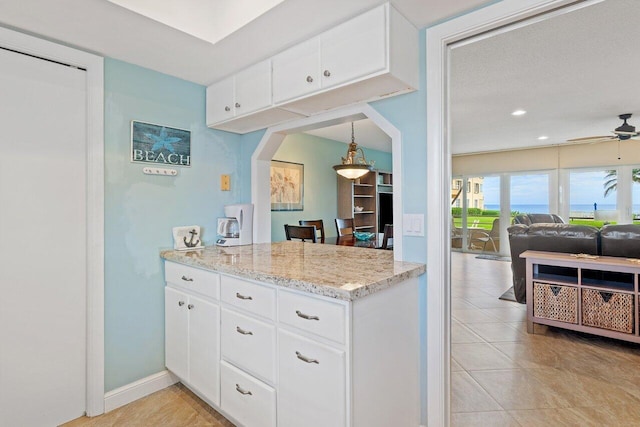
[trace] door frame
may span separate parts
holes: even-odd
[[[70,65],[86,70],[87,115],[86,128],[87,151],[86,156],[87,200],[87,267],[87,316],[86,321],[87,339],[86,370],[86,412],[89,417],[104,413],[104,113],[104,81],[103,58],[95,55],[47,41],[15,31],[0,27],[0,47]]]
[[[451,279],[450,209],[451,155],[448,78],[449,62],[449,45],[512,24],[527,25],[553,16],[598,3],[605,0],[504,0],[427,29],[426,34],[427,154],[427,206],[432,206],[427,217],[427,257],[428,261],[427,282],[427,420],[428,426],[448,426],[450,422],[450,393],[451,299],[450,295]]]

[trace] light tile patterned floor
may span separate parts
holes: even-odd
[[[452,261],[452,426],[489,427],[514,426],[640,426],[640,346],[633,344],[539,326],[535,335],[526,334],[526,306],[497,299],[511,284],[510,262],[478,259],[474,255],[453,252]],[[234,426],[183,386],[178,384],[101,416],[93,418],[80,418],[63,427],[145,427],[149,426],[178,427],[197,426],[227,427]]]
[[[63,425],[63,427],[233,427],[234,425],[179,383],[105,414],[94,418],[83,417]]]
[[[538,325],[534,336],[526,332],[526,306],[497,299],[511,284],[510,262],[477,259],[475,255],[453,252],[452,257],[452,426],[459,426],[640,426],[640,345],[550,328]]]

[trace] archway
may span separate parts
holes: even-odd
[[[268,128],[252,155],[251,166],[252,171],[251,180],[252,201],[255,214],[254,243],[271,242],[270,178],[270,163],[273,156],[284,139],[287,135],[366,118],[372,121],[391,138],[393,163],[392,171],[394,176],[393,206],[394,228],[399,231],[394,234],[394,258],[402,261],[402,253],[403,241],[401,232],[403,223],[402,188],[402,169],[401,132],[368,104],[358,104],[275,126]]]

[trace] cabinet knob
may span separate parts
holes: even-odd
[[[244,395],[252,395],[252,392],[245,390],[238,385],[240,384],[236,384],[236,391]]]
[[[189,278],[183,275],[181,278],[183,281],[193,282],[193,278]]]
[[[239,293],[236,293],[236,298],[243,300],[252,300],[252,297],[250,296],[246,296]]]
[[[183,301],[179,301],[178,304],[180,307],[184,305],[186,303]]]
[[[329,77],[331,76],[331,72],[329,70],[325,70],[323,73],[323,74],[325,77]]]
[[[312,83],[313,82],[313,78],[311,76],[307,76],[306,79],[306,80],[308,83]]]
[[[235,106],[236,108],[240,108],[241,107],[240,103],[237,103],[236,101]]]
[[[297,316],[306,320],[315,320],[319,321],[320,320],[318,316],[308,315],[298,310],[296,310],[296,312]]]
[[[224,110],[227,112],[229,112],[231,110],[229,106],[225,106]]]
[[[301,354],[300,352],[296,351],[296,354],[297,358],[307,363],[319,364],[319,362],[318,360],[307,357]]]
[[[188,306],[187,306],[189,310],[193,309],[194,307],[194,305],[192,304],[188,304]]]
[[[237,332],[243,335],[252,335],[254,334],[250,331],[245,330],[237,326],[236,329]]]

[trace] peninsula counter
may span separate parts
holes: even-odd
[[[166,366],[188,387],[236,424],[243,426],[336,426],[418,426],[420,412],[418,278],[427,269],[421,264],[394,261],[392,251],[288,241],[235,247],[211,247],[190,251],[162,250],[161,257],[165,259],[165,310]]]

